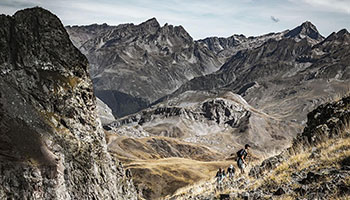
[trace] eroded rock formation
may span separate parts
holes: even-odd
[[[96,116],[96,100],[92,90],[92,83],[89,76],[87,59],[73,46],[65,29],[58,18],[46,10],[37,7],[20,11],[12,16],[0,15],[0,156],[0,199],[136,199],[136,192],[131,181],[124,178],[124,168],[113,160],[107,151],[104,133]]]

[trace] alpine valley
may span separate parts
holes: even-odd
[[[322,36],[311,22],[307,21],[290,30],[249,37],[237,33],[229,37],[212,37],[196,40],[180,25],[160,24],[154,17],[140,24],[64,26],[58,17],[43,8],[37,7],[18,11],[12,16],[0,15],[0,199],[221,199],[350,199],[350,33],[345,29],[337,30],[328,36]],[[236,154],[246,143],[251,146],[246,174],[240,174],[236,162]],[[219,167],[225,169],[232,164],[237,171],[233,179],[225,178],[220,188],[214,178]]]

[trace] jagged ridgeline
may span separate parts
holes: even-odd
[[[132,184],[123,177],[124,173],[123,167],[110,157],[106,149],[105,135],[95,114],[96,102],[88,70],[88,60],[72,44],[66,31],[58,18],[46,10],[37,7],[20,11],[12,16],[0,15],[0,160],[0,199],[136,199],[136,191]]]
[[[85,26],[68,26],[66,28],[73,42],[87,57],[91,65],[91,74],[96,94],[99,98],[111,107],[115,116],[120,117],[139,111],[146,107],[151,103],[164,96],[173,92],[183,84],[193,78],[214,72],[223,64],[214,53],[202,44],[195,42],[182,26],[175,26],[166,24],[162,27],[155,18],[151,19],[138,25],[130,24],[123,24],[116,26],[110,26],[106,24]]]

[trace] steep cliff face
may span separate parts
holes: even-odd
[[[87,60],[70,42],[69,37],[59,19],[48,11],[40,8],[32,8],[17,12],[13,17],[0,15],[0,80],[0,199],[136,199],[136,192],[131,181],[124,178],[124,171],[122,165],[117,165],[107,152],[105,136],[95,112],[96,108],[96,102],[92,89],[92,84],[89,77]]]
[[[186,82],[194,77],[200,76],[211,73],[219,69],[222,64],[212,52],[202,44],[195,42],[182,26],[175,26],[166,24],[161,27],[156,19],[153,18],[139,25],[129,24],[124,24],[117,26],[98,25],[65,27],[67,30],[76,46],[86,55],[90,63],[92,77],[97,96],[105,102],[112,108],[115,115],[119,117],[136,112],[144,108],[149,104],[165,95],[169,94]],[[125,100],[122,96],[113,95],[117,93],[124,93],[136,99],[129,101]],[[116,108],[115,104],[124,104],[130,109],[123,111]]]

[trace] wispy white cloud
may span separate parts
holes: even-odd
[[[327,10],[327,11],[342,12],[349,14],[350,14],[350,1],[348,0],[302,0],[306,3],[312,6],[319,7],[319,8]]]
[[[30,1],[24,0],[1,0],[0,3],[1,6],[17,8],[27,7],[34,6],[40,3],[39,0],[28,0]]]

